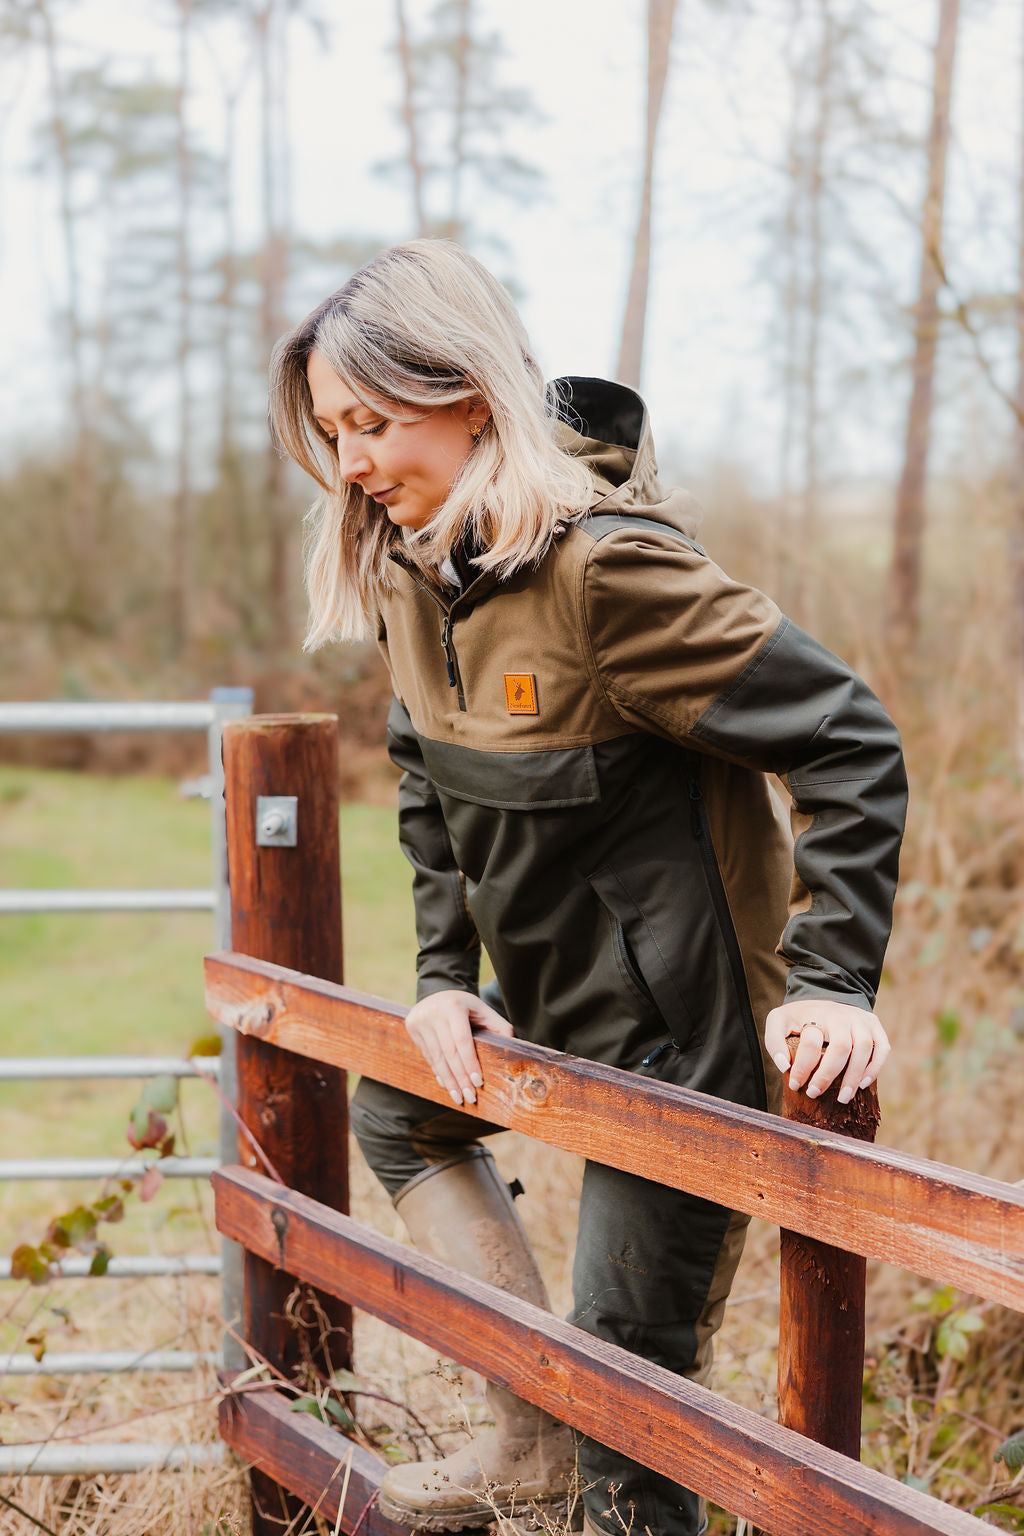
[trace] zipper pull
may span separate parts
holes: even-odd
[[[698,778],[689,778],[688,783],[688,792],[691,805],[691,827],[694,838],[700,840],[703,835],[703,821],[702,814],[703,796]]]
[[[456,680],[454,666],[450,648],[451,622],[450,617],[446,617],[442,625],[441,642],[444,649],[448,682],[450,687],[456,687]]]

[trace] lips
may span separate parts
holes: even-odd
[[[401,487],[396,485],[382,490],[368,492],[372,499],[381,504],[387,505]]]

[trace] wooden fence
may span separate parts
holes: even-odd
[[[1024,1311],[1024,1190],[822,1128],[822,1115],[843,1116],[841,1106],[812,1109],[813,1125],[754,1111],[518,1041],[481,1034],[477,1041],[485,1085],[466,1112],[584,1156],[765,1218],[784,1228],[778,1425],[511,1296],[385,1238],[347,1216],[345,1073],[359,1073],[449,1105],[402,1025],[406,1009],[342,986],[336,720],[330,716],[281,716],[237,722],[224,733],[234,951],[206,959],[206,1004],[214,1018],[237,1031],[239,1108],[252,1136],[240,1138],[240,1163],[214,1175],[218,1228],[246,1248],[246,1338],[254,1350],[287,1374],[306,1352],[321,1351],[325,1323],[332,1366],[347,1363],[352,1305],[368,1311],[607,1444],[779,1536],[970,1535],[991,1526],[859,1464],[864,1262],[870,1256]],[[253,1466],[254,1536],[278,1530],[306,1504],[346,1532],[399,1536],[373,1504],[384,1463],[308,1415],[291,1412],[286,1393],[228,1394],[221,1407],[221,1434]],[[299,831],[293,848],[257,844],[257,800],[262,795],[296,795]],[[284,1312],[298,1280],[316,1288],[321,1326],[304,1334]],[[789,1108],[810,1109],[806,1097],[793,1095]]]

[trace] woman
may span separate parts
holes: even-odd
[[[272,364],[272,418],[279,442],[321,487],[309,531],[310,646],[375,630],[394,688],[388,746],[401,770],[400,838],[412,865],[419,945],[418,994],[406,1023],[453,1109],[363,1080],[352,1103],[354,1131],[419,1247],[461,1269],[546,1305],[545,1293],[509,1195],[478,1138],[494,1129],[461,1111],[483,1083],[472,1030],[481,1026],[758,1108],[777,1107],[783,1072],[814,1097],[841,1075],[843,1101],[875,1080],[890,1047],[872,1008],[890,923],[906,792],[897,734],[876,699],[847,666],[789,623],[764,594],[728,579],[696,544],[693,502],[659,483],[645,407],[631,390],[595,379],[560,379],[548,392],[508,294],[480,264],[450,241],[416,241],[380,254],[279,344]],[[584,1329],[703,1382],[744,1238],[746,1217],[612,1169],[587,1164],[581,1202],[572,1317]],[[704,1527],[702,1500],[588,1439],[575,1452],[567,1429],[505,1390],[490,1388],[495,1427],[446,1460],[391,1469],[380,1504],[393,1519],[421,1529],[462,1528],[492,1519],[492,1507],[562,1497],[577,1460],[589,1532],[692,1536]],[[793,798],[795,845],[766,775],[779,774]],[[480,942],[494,965],[498,987],[478,996]],[[791,1069],[786,1037],[800,1037]]]

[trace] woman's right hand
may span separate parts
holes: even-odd
[[[413,1006],[406,1018],[406,1028],[428,1063],[438,1082],[449,1094],[454,1104],[476,1103],[476,1089],[482,1086],[483,1080],[472,1032],[473,1025],[510,1038],[514,1035],[513,1027],[505,1018],[474,994],[458,990],[447,990],[430,995]]]

